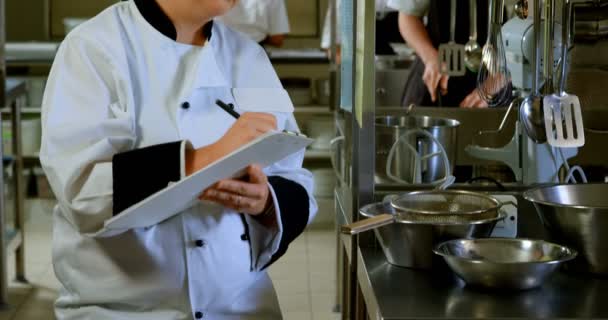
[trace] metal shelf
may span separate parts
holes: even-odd
[[[20,109],[21,114],[40,114],[41,112],[41,108],[29,107],[25,107]],[[10,114],[11,112],[12,111],[8,108],[2,108],[1,110],[0,108],[0,112],[7,114]]]
[[[294,114],[315,114],[328,115],[332,115],[333,113],[329,108],[329,106],[311,105],[309,106],[296,106],[294,109]]]
[[[305,159],[308,160],[329,160],[330,158],[330,150],[307,149],[305,155]]]

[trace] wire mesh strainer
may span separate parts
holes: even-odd
[[[431,191],[420,191],[389,197],[390,204],[394,208],[401,219],[414,223],[426,223],[449,224],[469,223],[475,221],[495,218],[499,216],[499,208],[503,205],[495,199],[489,196],[478,193],[463,191],[454,191],[435,190]]]

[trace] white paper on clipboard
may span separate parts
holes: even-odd
[[[190,207],[195,202],[202,191],[219,180],[242,175],[244,169],[253,163],[266,167],[279,161],[305,148],[314,141],[302,135],[283,132],[270,132],[260,137],[184,179],[169,186],[127,209],[119,215],[106,221],[103,229],[91,235],[95,237],[110,236],[125,230],[148,227],[155,225]]]

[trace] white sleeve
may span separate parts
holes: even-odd
[[[406,14],[420,17],[425,16],[428,12],[430,5],[430,0],[388,0],[388,7],[397,10],[402,13]]]
[[[288,244],[296,238],[299,234],[296,230],[295,234],[294,229],[302,231],[306,225],[312,222],[317,212],[317,206],[316,201],[313,195],[313,178],[311,173],[302,167],[304,156],[304,149],[302,151],[292,155],[272,165],[264,170],[267,176],[278,176],[296,183],[301,186],[307,195],[308,206],[308,211],[306,217],[294,217],[294,215],[301,213],[296,210],[285,212],[281,210],[290,209],[285,206],[281,207],[280,203],[285,204],[286,199],[280,199],[276,196],[282,190],[274,190],[270,185],[270,190],[274,205],[277,223],[277,227],[270,229],[260,224],[253,218],[248,215],[246,217],[250,230],[251,242],[253,254],[253,258],[252,265],[255,270],[261,270],[284,254]],[[299,132],[294,116],[289,114],[286,121],[285,130]],[[289,201],[298,201],[302,199],[287,199]],[[302,205],[298,205],[298,207],[303,207],[307,204]]]
[[[273,1],[268,13],[269,15],[269,28],[268,33],[270,36],[288,34],[290,30],[289,20],[284,0],[277,0]]]
[[[58,202],[62,215],[80,232],[85,233],[94,232],[100,229],[105,221],[113,215],[113,200],[112,161],[113,155],[119,152],[131,149],[135,143],[134,116],[119,102],[121,93],[112,88],[126,87],[125,83],[118,85],[116,75],[121,74],[104,54],[91,43],[83,39],[72,37],[68,37],[62,44],[56,56],[48,80],[42,105],[42,141],[40,160]]]

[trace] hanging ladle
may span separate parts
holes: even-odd
[[[481,63],[482,53],[482,49],[479,45],[477,41],[477,6],[476,0],[470,0],[469,11],[469,16],[470,32],[469,41],[465,44],[464,51],[464,62],[468,70],[475,73],[478,72]]]

